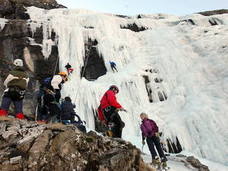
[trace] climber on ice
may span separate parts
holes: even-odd
[[[142,143],[144,146],[145,142],[145,138],[152,156],[152,165],[164,168],[167,168],[167,159],[163,151],[160,143],[159,132],[157,124],[153,120],[149,119],[147,114],[141,112],[140,117],[142,121],[140,128],[142,132]],[[160,161],[159,158],[157,154],[158,151],[160,157]],[[154,146],[156,147],[157,151],[156,153]]]
[[[20,59],[15,59],[13,65],[14,63],[15,69],[11,71],[7,77],[4,82],[6,89],[4,92],[4,94],[2,100],[0,112],[0,116],[7,116],[8,114],[8,112],[11,102],[13,102],[15,107],[16,118],[21,119],[25,119],[25,117],[23,113],[23,101],[25,93],[25,91],[27,87],[29,79],[27,74],[23,66],[23,61]]]
[[[68,62],[66,66],[65,64],[65,67],[67,70],[68,75],[70,75],[73,71],[74,70],[70,64]]]
[[[109,61],[112,71],[115,72],[115,71],[118,72],[118,70],[116,68],[116,63],[112,61]]]
[[[122,136],[122,129],[124,128],[125,124],[121,119],[121,118],[118,113],[118,111],[127,111],[117,102],[116,97],[116,95],[119,91],[118,87],[114,85],[111,85],[109,89],[103,96],[100,102],[100,105],[98,109],[98,116],[101,121],[110,127],[112,127],[111,129],[112,137],[116,137],[121,138]]]

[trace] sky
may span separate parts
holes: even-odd
[[[190,14],[202,11],[212,10],[219,9],[228,9],[228,0],[187,0],[189,1],[183,0],[128,0],[75,0],[57,0],[57,2],[71,9],[75,9],[79,8],[91,10],[95,11],[111,13],[116,14],[128,15],[145,14],[162,13],[178,15],[183,15]]]

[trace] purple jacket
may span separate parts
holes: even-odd
[[[142,132],[143,137],[150,137],[155,136],[155,133],[158,132],[158,127],[156,123],[152,120],[151,119],[147,119],[145,118],[142,122],[141,126],[140,127],[140,128]]]

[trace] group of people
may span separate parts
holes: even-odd
[[[70,97],[65,97],[62,102],[60,102],[61,96],[61,89],[63,85],[68,79],[68,75],[72,73],[73,71],[72,67],[68,63],[66,66],[67,72],[60,72],[56,75],[43,79],[41,82],[38,98],[37,120],[46,122],[54,119],[60,121],[65,124],[75,124],[82,131],[86,132],[85,127],[79,116],[74,111],[75,106],[72,102]],[[15,67],[9,74],[5,80],[4,84],[6,88],[3,95],[2,100],[0,111],[0,116],[7,116],[11,102],[13,102],[15,107],[15,117],[19,119],[25,119],[25,115],[23,113],[23,101],[26,89],[28,84],[29,78],[23,66],[23,61],[20,59],[16,59],[13,63]],[[122,131],[125,126],[125,124],[122,120],[118,112],[121,111],[128,112],[118,102],[115,95],[119,93],[119,89],[116,85],[112,85],[104,94],[100,101],[100,104],[98,108],[98,117],[102,124],[107,127],[107,135],[116,138],[122,138]],[[154,121],[148,118],[147,114],[143,113],[140,116],[142,120],[142,123],[140,127],[142,132],[142,140],[143,146],[145,143],[145,139],[147,143],[152,156],[152,163],[156,164],[159,162],[159,158],[154,147],[155,146],[157,150],[160,157],[161,162],[165,165],[167,160],[161,147],[159,136],[158,131],[159,133],[158,127]],[[76,116],[77,120],[74,120]]]
[[[127,110],[122,107],[118,102],[116,98],[116,94],[120,92],[117,86],[113,85],[105,92],[105,93],[101,99],[100,104],[98,108],[98,117],[101,122],[105,125],[106,125],[108,129],[107,131],[108,135],[112,137],[121,138],[122,136],[122,131],[125,125],[117,111],[123,111],[127,112]],[[165,167],[167,167],[167,159],[160,144],[159,131],[157,124],[153,120],[149,119],[147,114],[141,112],[140,117],[142,121],[140,128],[142,132],[142,143],[144,146],[146,140],[148,146],[151,153],[152,159],[152,164],[155,165],[159,165],[164,168]],[[154,146],[156,147],[157,151],[155,150]],[[159,153],[159,157],[158,157],[157,152]]]
[[[45,122],[43,123],[52,122],[61,122],[64,124],[73,124],[77,126],[81,131],[86,132],[86,129],[80,117],[76,113],[74,109],[76,106],[72,102],[71,98],[69,96],[65,97],[63,101],[60,101],[61,97],[61,90],[63,85],[67,80],[68,82],[68,74],[65,72],[59,72],[58,74],[50,77],[48,77],[41,81],[41,83],[38,98],[38,105],[36,113],[38,122]]]

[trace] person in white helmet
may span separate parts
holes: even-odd
[[[20,59],[15,59],[13,63],[15,67],[15,69],[11,71],[7,77],[4,82],[4,87],[5,85],[6,89],[4,92],[0,109],[0,116],[7,116],[8,114],[8,112],[11,102],[13,102],[15,107],[16,118],[20,119],[24,119],[25,117],[23,113],[23,101],[25,93],[25,91],[27,87],[29,79],[27,74],[23,66],[23,61]]]

